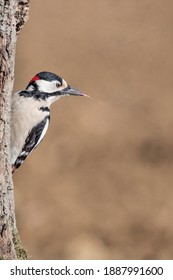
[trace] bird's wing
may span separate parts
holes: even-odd
[[[32,129],[29,133],[25,141],[25,143],[20,154],[18,156],[13,166],[14,170],[20,167],[20,166],[23,162],[28,156],[37,146],[42,140],[45,135],[49,125],[50,119],[48,116],[44,118],[45,119],[34,127]]]

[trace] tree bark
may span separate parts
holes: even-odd
[[[14,64],[17,35],[24,25],[28,17],[29,4],[29,0],[0,0],[0,259],[26,259],[26,251],[22,248],[16,226],[15,212],[14,207],[14,194],[10,158],[10,123],[11,101],[11,96],[13,87],[14,75]]]

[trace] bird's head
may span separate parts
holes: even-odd
[[[67,83],[64,79],[57,75],[53,73],[49,72],[40,72],[32,78],[28,85],[26,89],[26,91],[32,94],[34,98],[39,99],[49,100],[50,102],[51,103],[63,96],[71,96],[69,95],[78,96],[87,96],[78,90],[74,88],[73,88],[69,85]]]

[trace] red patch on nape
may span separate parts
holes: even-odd
[[[37,76],[37,75],[33,77],[30,81],[30,83],[40,79],[39,76]]]

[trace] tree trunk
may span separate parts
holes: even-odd
[[[15,52],[17,35],[24,25],[28,17],[29,4],[29,0],[0,0],[0,259],[26,259],[26,252],[22,248],[16,226],[14,207],[14,195],[12,177],[10,159],[10,123],[11,101],[11,96],[13,87],[14,75],[14,68]]]

